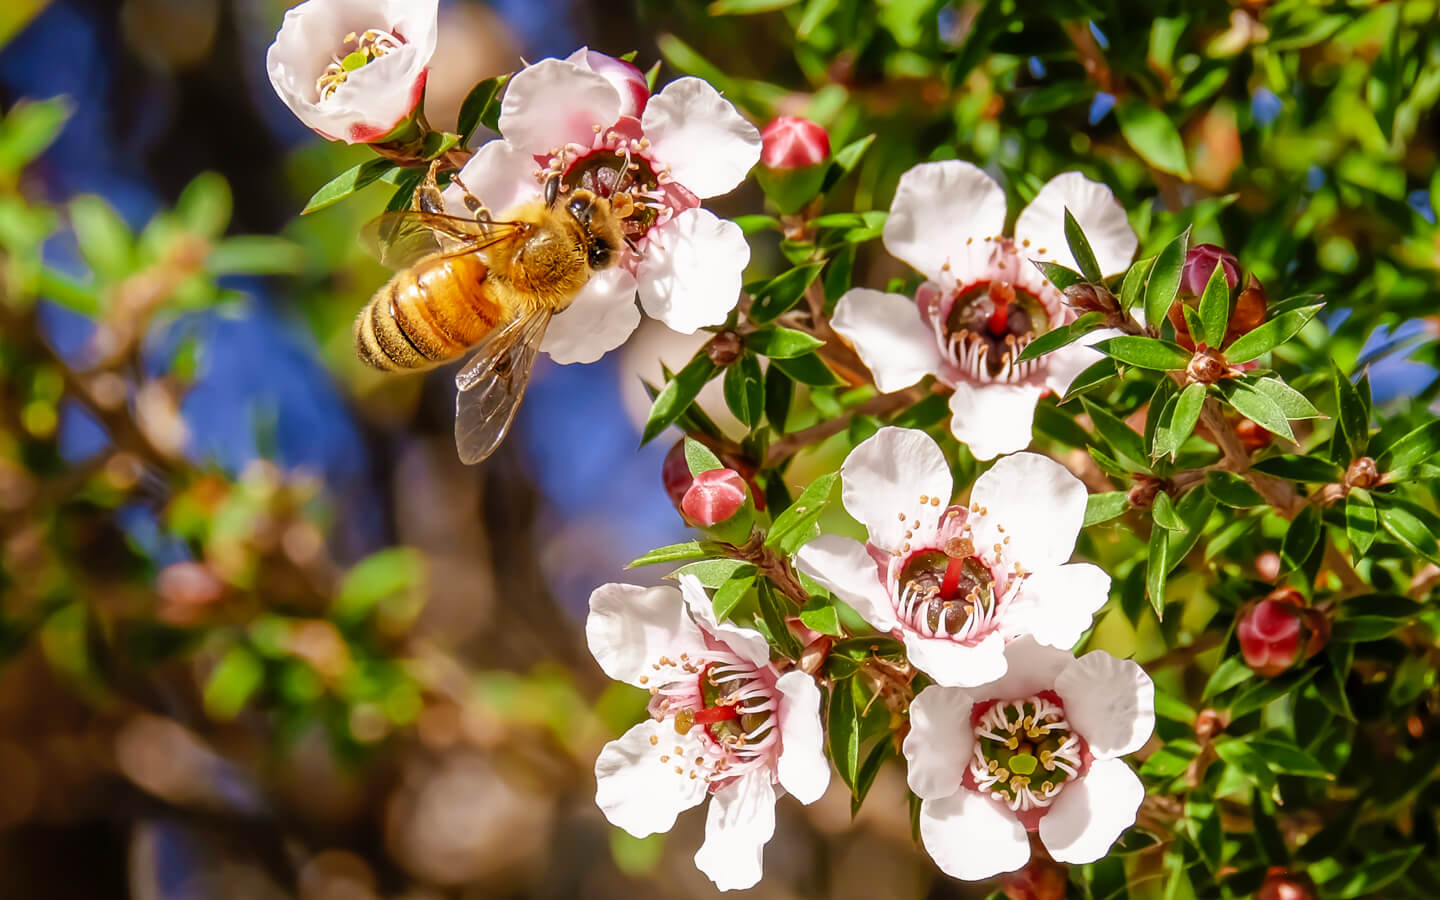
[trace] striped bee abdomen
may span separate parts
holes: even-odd
[[[488,266],[478,253],[432,257],[396,274],[372,299],[358,316],[355,329],[357,353],[363,362],[386,371],[426,368],[454,359],[489,334],[503,314],[486,280]]]

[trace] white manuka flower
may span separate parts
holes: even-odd
[[[1082,370],[1102,357],[1093,350],[1075,344],[1018,366],[1013,361],[1034,338],[1077,317],[1030,260],[1045,260],[1076,268],[1064,234],[1064,210],[1068,207],[1087,236],[1101,271],[1108,276],[1126,268],[1138,242],[1111,190],[1073,171],[1050,180],[1018,217],[1013,238],[1002,237],[1006,216],[1006,193],[994,180],[969,162],[949,161],[917,165],[901,177],[883,234],[886,249],[927,276],[913,302],[903,295],[862,288],[851,289],[838,302],[832,323],[870,369],[881,392],[901,390],[931,374],[954,391],[950,400],[952,432],[981,460],[1028,447],[1036,404],[1046,392],[1063,393]],[[1087,335],[1087,344],[1115,333]]]
[[[423,97],[428,65],[436,46],[438,0],[308,0],[289,10],[267,54],[267,70],[275,91],[299,119],[322,136],[352,144],[374,142],[396,130],[416,108]]]
[[[640,323],[634,300],[637,290],[645,312],[682,334],[723,322],[737,302],[750,250],[739,227],[700,207],[700,200],[733,191],[759,159],[762,144],[758,130],[708,83],[695,77],[680,78],[650,97],[641,72],[626,62],[583,48],[566,60],[544,59],[519,71],[508,83],[498,124],[505,141],[484,144],[460,172],[460,180],[496,214],[540,194],[547,179],[558,174],[565,189],[581,187],[603,194],[627,191],[642,205],[625,222],[628,246],[616,266],[595,275],[569,308],[554,317],[541,348],[559,362],[591,362],[622,343]],[[458,188],[446,192],[447,207],[460,209]]]
[[[903,640],[909,660],[942,686],[974,686],[1006,674],[1005,645],[1026,633],[1055,648],[1069,648],[1078,640],[1108,596],[1110,576],[1088,563],[1067,563],[1083,521],[1087,497],[1085,486],[1063,466],[1044,456],[1024,452],[1001,459],[976,480],[968,506],[951,506],[952,476],[940,447],[922,431],[887,426],[855,448],[842,466],[843,504],[868,531],[868,543],[828,534],[803,546],[796,555],[798,568],[852,606],[872,626]]]
[[[1083,864],[1099,860],[1135,818],[1144,794],[1142,784],[1121,757],[1142,747],[1154,728],[1154,685],[1139,665],[1096,650],[1078,659],[1024,637],[1005,648],[1009,663],[1005,677],[971,689],[933,686],[921,692],[910,707],[911,729],[903,744],[910,788],[922,799],[919,820],[922,842],[940,868],[957,879],[978,880],[1023,867],[1030,856],[1027,832],[1037,832],[1048,853],[1060,863]]]
[[[828,786],[830,774],[823,748],[819,690],[811,676],[795,669],[782,675],[769,661],[769,645],[757,631],[716,620],[709,597],[694,576],[682,576],[680,590],[667,586],[646,588],[625,584],[606,584],[593,592],[585,631],[591,652],[609,677],[651,690],[651,718],[605,746],[596,763],[597,803],[611,823],[639,838],[671,829],[678,814],[711,796],[704,844],[694,858],[697,866],[722,890],[750,888],[760,880],[762,851],[775,829],[774,803],[787,790],[805,805],[818,800]]]

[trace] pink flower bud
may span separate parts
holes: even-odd
[[[830,142],[825,129],[813,122],[802,118],[790,116],[779,116],[770,122],[761,133],[762,142],[761,163],[767,167],[778,170],[798,169],[823,163],[830,155]]]
[[[1239,280],[1238,260],[1234,255],[1222,248],[1211,244],[1201,244],[1190,249],[1187,254],[1182,271],[1181,291],[1197,296],[1202,295],[1217,263],[1223,264],[1228,285],[1232,289],[1238,286]]]
[[[746,487],[743,479],[738,472],[730,469],[713,469],[697,475],[681,501],[681,510],[690,521],[702,527],[711,527],[729,520],[743,507],[746,499]]]
[[[650,93],[644,73],[632,63],[586,48],[581,48],[573,53],[567,61],[587,68],[611,82],[621,99],[620,116],[639,118],[645,109]]]
[[[1251,606],[1242,616],[1236,630],[1245,662],[1256,673],[1265,677],[1272,677],[1282,673],[1299,660],[1303,643],[1301,608],[1294,603],[1281,599],[1266,598]]]

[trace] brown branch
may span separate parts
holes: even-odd
[[[927,392],[919,387],[911,387],[894,393],[879,395],[844,412],[839,416],[781,438],[770,446],[764,461],[766,467],[774,466],[799,450],[821,441],[846,429],[855,417],[863,415],[882,415],[899,410],[922,399]]]

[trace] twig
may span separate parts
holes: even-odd
[[[860,415],[881,415],[898,410],[923,398],[926,392],[920,387],[912,387],[893,393],[879,395],[846,411],[839,416],[786,436],[772,444],[766,454],[765,467],[773,467],[799,450],[823,440],[848,428],[851,420]]]

